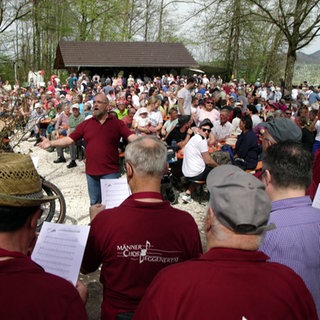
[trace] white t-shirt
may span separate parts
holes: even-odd
[[[161,112],[158,110],[154,111],[149,112],[149,116],[148,116],[152,126],[155,127],[160,123],[163,123],[163,118]]]
[[[317,131],[316,135],[315,140],[320,141],[320,120],[317,120],[316,125],[315,123],[315,128]]]
[[[145,118],[140,117],[142,116],[138,116],[136,120],[138,126],[143,127],[148,126],[150,124],[150,120],[148,116]]]
[[[183,104],[184,114],[187,115],[191,115],[191,105],[192,99],[190,91],[184,87],[184,88],[178,91],[177,97],[178,99],[181,98],[183,99]]]
[[[258,124],[262,122],[262,119],[256,114],[252,115],[251,117],[253,125],[253,128],[255,128]]]
[[[133,105],[135,108],[139,108],[140,106],[139,96],[137,95],[132,95],[132,101]]]
[[[202,173],[205,169],[205,163],[201,154],[208,151],[208,144],[206,139],[204,139],[200,134],[195,134],[187,143],[184,149],[184,155],[182,167],[182,171],[184,176],[189,178],[197,176]]]
[[[232,121],[232,130],[235,135],[237,135],[241,134],[242,131],[241,130],[239,126],[240,124],[241,119],[237,117],[235,117]]]

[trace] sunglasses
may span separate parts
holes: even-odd
[[[207,132],[210,133],[211,131],[211,129],[201,128],[203,132]]]
[[[213,102],[206,102],[206,104],[213,105]]]
[[[292,113],[288,112],[286,112],[286,115],[292,115]]]

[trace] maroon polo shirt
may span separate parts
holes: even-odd
[[[313,300],[311,295],[301,278],[292,270],[285,266],[277,263],[267,262],[268,256],[261,252],[221,248],[214,248],[198,259],[170,266],[159,273],[148,289],[134,315],[133,319],[138,320],[152,319],[163,320],[192,320],[197,319],[206,320],[217,319],[221,320],[242,319],[267,319],[280,320],[284,319],[317,320],[317,314]]]
[[[102,264],[100,280],[103,285],[103,301],[101,309],[101,319],[115,320],[117,313],[130,312],[135,310],[147,287],[158,272],[169,265],[200,256],[202,249],[198,228],[193,218],[189,213],[172,207],[168,201],[158,202],[146,202],[136,201],[139,197],[162,198],[161,193],[149,193],[144,192],[133,194],[118,207],[102,211],[92,222],[83,260],[82,267],[86,272],[93,272]]]
[[[70,138],[75,141],[76,141],[82,138],[85,140],[86,156],[86,173],[90,175],[97,176],[119,172],[119,154],[118,147],[121,138],[127,139],[132,133],[124,123],[111,115],[110,115],[102,125],[95,117],[86,120],[78,125],[74,132],[70,134]]]
[[[0,249],[0,256],[11,256],[11,259],[0,261],[0,319],[17,320],[25,319],[40,320],[60,320],[64,319],[73,320],[83,320],[88,319],[86,313],[84,305],[78,292],[71,283],[57,276],[47,273],[38,265],[32,261],[29,257],[17,252],[12,252]]]

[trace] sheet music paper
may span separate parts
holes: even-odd
[[[122,178],[118,179],[102,179],[100,180],[101,186],[102,204],[104,204],[108,210],[108,208],[113,208],[118,206],[131,194],[129,186],[126,179]]]
[[[46,272],[54,274],[72,282],[75,286],[77,281],[90,227],[89,226],[71,225],[59,224],[47,222],[44,222],[31,257],[31,259],[44,268]]]
[[[35,169],[37,169],[39,164],[39,157],[37,156],[32,156],[31,158],[34,165]]]
[[[316,208],[320,209],[320,187],[319,189],[320,184],[319,183],[316,194],[313,201],[312,206]]]

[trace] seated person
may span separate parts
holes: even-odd
[[[142,135],[149,134],[151,133],[150,128],[151,130],[151,121],[149,118],[149,116],[147,108],[144,108],[144,107],[140,109],[139,112],[138,116],[133,121],[133,127],[135,128],[137,136],[138,135]]]
[[[211,158],[208,149],[208,140],[211,133],[211,129],[213,126],[212,122],[207,118],[200,123],[198,133],[193,136],[187,144],[184,149],[184,155],[182,167],[182,171],[184,176],[190,180],[205,180],[211,169],[219,165]],[[193,201],[191,195],[195,188],[195,184],[191,183],[186,192],[182,197],[182,200],[187,203],[191,203]]]
[[[169,112],[169,119],[165,121],[165,122],[161,129],[162,140],[165,140],[170,132],[175,127],[178,122],[178,113],[177,108],[171,108]]]
[[[117,118],[120,120],[128,114],[128,110],[126,104],[125,99],[121,98],[123,99],[118,99],[116,103],[117,107],[115,110],[116,114],[117,114]]]
[[[240,124],[240,128],[242,132],[238,137],[235,147],[234,158],[234,164],[240,167],[245,170],[248,169],[255,169],[257,165],[258,161],[259,150],[258,145],[258,140],[256,134],[253,132],[252,127],[253,126],[252,119],[250,115],[244,115],[241,119]]]
[[[193,133],[193,131],[190,127],[192,120],[190,116],[186,115],[180,117],[179,116],[177,125],[172,129],[165,140],[168,146],[172,146],[174,144],[174,148],[175,146],[178,150],[184,147],[190,139],[190,138]],[[171,142],[175,141],[175,143],[173,143]]]
[[[228,120],[230,115],[230,111],[228,109],[224,108],[220,111],[220,120],[215,121],[213,124],[213,129],[212,131],[214,136],[216,140],[216,142],[222,142],[226,140],[232,133],[232,125]]]
[[[208,119],[211,120],[212,123],[219,120],[220,118],[220,112],[216,109],[215,108],[215,103],[213,98],[211,97],[209,97],[205,99],[203,108],[199,108],[197,109],[196,118],[197,124],[200,124],[204,119]]]
[[[131,130],[134,134],[135,130],[133,127],[133,118],[136,112],[136,109],[134,107],[130,107],[128,110],[128,115],[124,117],[121,119],[126,125],[130,130],[130,132]]]

